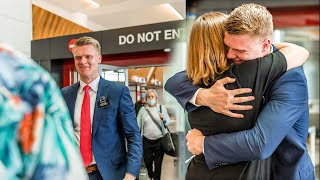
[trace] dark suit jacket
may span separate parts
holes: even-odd
[[[267,100],[269,101],[260,113],[255,126],[249,130],[226,134],[207,136],[204,143],[205,157],[208,167],[212,169],[221,166],[221,164],[231,164],[243,161],[249,161],[259,159],[265,159],[272,155],[272,167],[274,179],[300,179],[298,180],[314,179],[314,168],[307,151],[306,140],[308,133],[309,119],[307,82],[302,67],[298,67],[287,72],[277,80],[270,89]],[[197,108],[188,102],[200,86],[194,86],[187,78],[185,71],[183,71],[170,78],[165,85],[165,89],[178,100],[179,103],[189,112]]]
[[[92,130],[92,150],[100,172],[104,179],[122,180],[126,172],[130,173],[138,177],[142,154],[142,142],[137,123],[133,103],[129,91],[127,87],[113,82],[108,81],[100,77],[94,112]],[[77,92],[80,84],[79,82],[67,87],[63,88],[62,92],[68,107],[72,120],[74,120],[74,111]],[[99,107],[99,103],[102,96],[109,100],[109,107]],[[127,142],[127,148],[126,145],[125,139]]]

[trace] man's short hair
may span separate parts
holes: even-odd
[[[273,23],[272,16],[268,10],[263,6],[257,4],[251,3],[247,4],[243,4],[240,6],[234,9],[230,14],[226,22],[224,27],[226,32],[231,35],[237,35],[250,34],[250,35],[255,37],[270,38],[272,37],[273,29]]]
[[[101,55],[101,47],[99,43],[96,39],[92,38],[93,37],[83,36],[85,37],[78,38],[75,42],[73,47],[72,48],[73,51],[76,47],[80,46],[89,45],[93,45],[96,49],[99,55]]]

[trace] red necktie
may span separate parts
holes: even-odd
[[[84,88],[84,95],[81,112],[80,123],[80,151],[86,168],[92,161],[92,153],[91,134],[91,128],[90,109],[90,97],[89,92],[90,86],[86,85]]]

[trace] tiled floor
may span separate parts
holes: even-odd
[[[174,158],[169,156],[165,155],[163,160],[162,167],[161,180],[178,180],[177,175],[177,165],[176,167]],[[141,175],[139,180],[149,180],[148,175],[143,175],[142,177]]]
[[[170,156],[165,155],[162,166],[161,180],[175,180],[179,179],[177,177],[177,167],[178,167],[175,162],[175,158],[174,158]]]

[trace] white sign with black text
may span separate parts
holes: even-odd
[[[144,32],[135,34],[119,35],[118,41],[119,45],[131,44],[136,43],[147,43],[161,40],[162,37],[164,41],[165,40],[173,40],[181,37],[183,32],[183,28],[179,28],[177,29],[167,29],[162,31],[160,30],[156,31]]]

